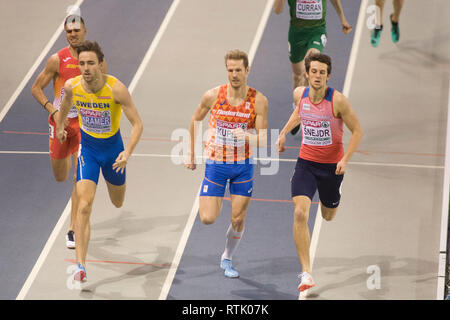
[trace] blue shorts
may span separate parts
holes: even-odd
[[[77,177],[77,181],[83,180],[85,179],[93,181],[97,184],[101,168],[104,179],[113,185],[119,186],[124,184],[126,179],[126,168],[123,173],[117,173],[113,170],[112,166],[118,156],[124,149],[123,142],[119,131],[112,137],[104,139],[94,138],[81,130],[81,139],[78,156]]]
[[[226,163],[220,162],[220,163],[210,160],[206,161],[205,175],[200,192],[200,196],[207,196],[224,197],[227,183],[229,180],[229,186],[230,194],[251,197],[253,189],[253,178],[254,164],[248,158],[245,163]]]
[[[318,191],[320,200],[325,207],[332,208],[338,207],[341,196],[340,188],[344,177],[344,175],[335,175],[336,165],[337,164],[319,163],[298,158],[293,176],[291,180],[291,193],[292,197],[303,195],[308,197],[312,200],[316,190]]]

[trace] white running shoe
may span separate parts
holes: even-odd
[[[301,275],[301,281],[298,287],[298,291],[302,292],[310,288],[315,286],[314,280],[313,279],[311,275],[307,272],[303,272]]]
[[[75,240],[74,231],[70,230],[66,235],[66,247],[69,249],[75,249]]]

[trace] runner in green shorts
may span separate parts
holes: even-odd
[[[327,42],[326,25],[327,0],[287,0],[290,10],[290,24],[288,36],[289,46],[289,58],[292,64],[293,78],[293,90],[299,86],[308,86],[308,82],[305,75],[305,70],[304,61],[305,57],[312,53],[322,52]],[[352,29],[345,17],[340,0],[330,0],[337,13],[342,25],[342,31],[346,34],[350,33]],[[274,0],[273,8],[276,14],[281,14],[286,0]],[[299,130],[299,125],[290,132],[295,135]]]

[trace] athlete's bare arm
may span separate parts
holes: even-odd
[[[345,16],[340,0],[330,0],[341,22],[342,26],[342,31],[346,34],[350,33],[352,31],[352,27],[348,22]]]
[[[57,77],[59,70],[59,58],[57,54],[53,54],[47,61],[45,68],[41,72],[33,83],[31,91],[34,97],[51,115],[56,109],[51,102],[47,103],[48,99],[43,91],[45,87],[49,84],[49,82],[53,80]]]
[[[255,120],[255,124],[256,134],[246,132],[241,128],[236,129],[232,131],[234,136],[239,140],[244,140],[249,143],[250,146],[261,147],[266,147],[267,143],[268,116],[268,101],[266,97],[262,93],[258,92],[256,96],[255,103],[255,111],[256,115]]]
[[[278,152],[280,153],[285,151],[285,147],[284,147],[286,139],[286,134],[301,123],[301,119],[299,113],[299,107],[298,105],[300,101],[305,87],[299,87],[296,88],[293,92],[293,97],[296,107],[292,113],[288,121],[284,127],[281,131],[277,142],[278,148]]]
[[[273,7],[275,13],[277,14],[281,14],[283,12],[284,4],[284,2],[287,0],[274,0]]]
[[[192,170],[196,170],[195,155],[195,138],[197,135],[199,127],[198,123],[202,121],[206,116],[213,106],[217,98],[219,90],[219,87],[217,87],[207,91],[202,97],[199,105],[192,116],[189,128],[190,138],[190,143],[189,147],[188,152],[185,159],[185,167]]]
[[[70,110],[72,106],[72,79],[70,79],[65,82],[64,89],[64,93],[61,104],[60,110],[54,115],[54,119],[56,126],[56,136],[58,140],[62,143],[67,137],[67,133],[64,129],[64,123]]]
[[[346,170],[346,166],[351,157],[356,150],[363,136],[363,132],[359,120],[351,107],[349,102],[347,98],[340,92],[336,91],[333,97],[333,103],[335,116],[342,119],[347,128],[351,131],[352,135],[346,151],[343,157],[337,165],[336,174],[344,174]]]
[[[128,160],[131,155],[141,136],[143,131],[143,124],[141,118],[129,92],[126,86],[122,82],[118,81],[114,85],[112,91],[116,102],[120,104],[125,115],[130,122],[132,126],[131,135],[129,142],[125,148],[125,150],[120,153],[113,165],[113,169],[119,172],[123,173]]]

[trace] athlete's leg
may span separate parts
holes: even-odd
[[[250,203],[251,198],[246,196],[238,195],[231,194],[231,201],[232,209],[231,224],[233,229],[237,232],[239,232],[243,231],[245,223],[245,219],[248,207]]]
[[[225,248],[221,258],[221,260],[225,259],[232,260],[232,256],[236,249],[242,237],[244,230],[246,213],[251,199],[250,197],[231,194],[231,204],[232,208],[231,223],[227,231],[226,235],[226,239]]]
[[[78,208],[77,212],[75,228],[76,240],[76,254],[77,262],[82,264],[84,267],[86,264],[86,257],[90,236],[90,222],[89,222],[92,209],[92,205],[94,200],[97,184],[93,181],[87,179],[78,181],[76,186],[78,201]]]
[[[223,197],[213,196],[199,196],[199,215],[202,222],[207,225],[214,223],[218,217],[219,217],[222,205]]]
[[[392,21],[398,23],[402,7],[403,7],[404,1],[405,0],[393,0],[393,4],[394,10],[392,17]]]
[[[294,89],[300,86],[303,86],[305,82],[304,80],[304,76],[303,76],[305,72],[304,69],[304,62],[303,60],[297,63],[291,63],[292,68],[293,84],[293,89]]]
[[[311,204],[311,198],[302,195],[293,197],[294,207],[294,213],[293,234],[298,256],[302,267],[303,272],[311,273],[310,262],[310,235],[308,225],[309,212]]]
[[[50,158],[51,160],[51,164],[53,172],[55,179],[59,182],[63,182],[67,180],[71,166],[71,159],[70,155],[67,157],[62,159],[58,159]]]
[[[76,188],[77,182],[76,182],[77,162],[77,153],[72,154],[74,169],[74,177],[73,175],[74,180],[74,184],[71,196],[71,217],[68,231],[72,230],[74,232],[76,217],[78,201]]]
[[[322,216],[324,220],[329,221],[333,220],[336,215],[337,211],[338,208],[330,208],[325,206],[321,203],[320,202],[321,208]]]
[[[377,16],[376,23],[378,25],[383,25],[383,10],[385,2],[385,0],[376,0],[375,2],[379,9],[379,16]]]
[[[122,207],[124,201],[126,188],[126,184],[121,185],[117,186],[112,184],[105,180],[107,186],[110,199],[114,206],[118,208]]]

